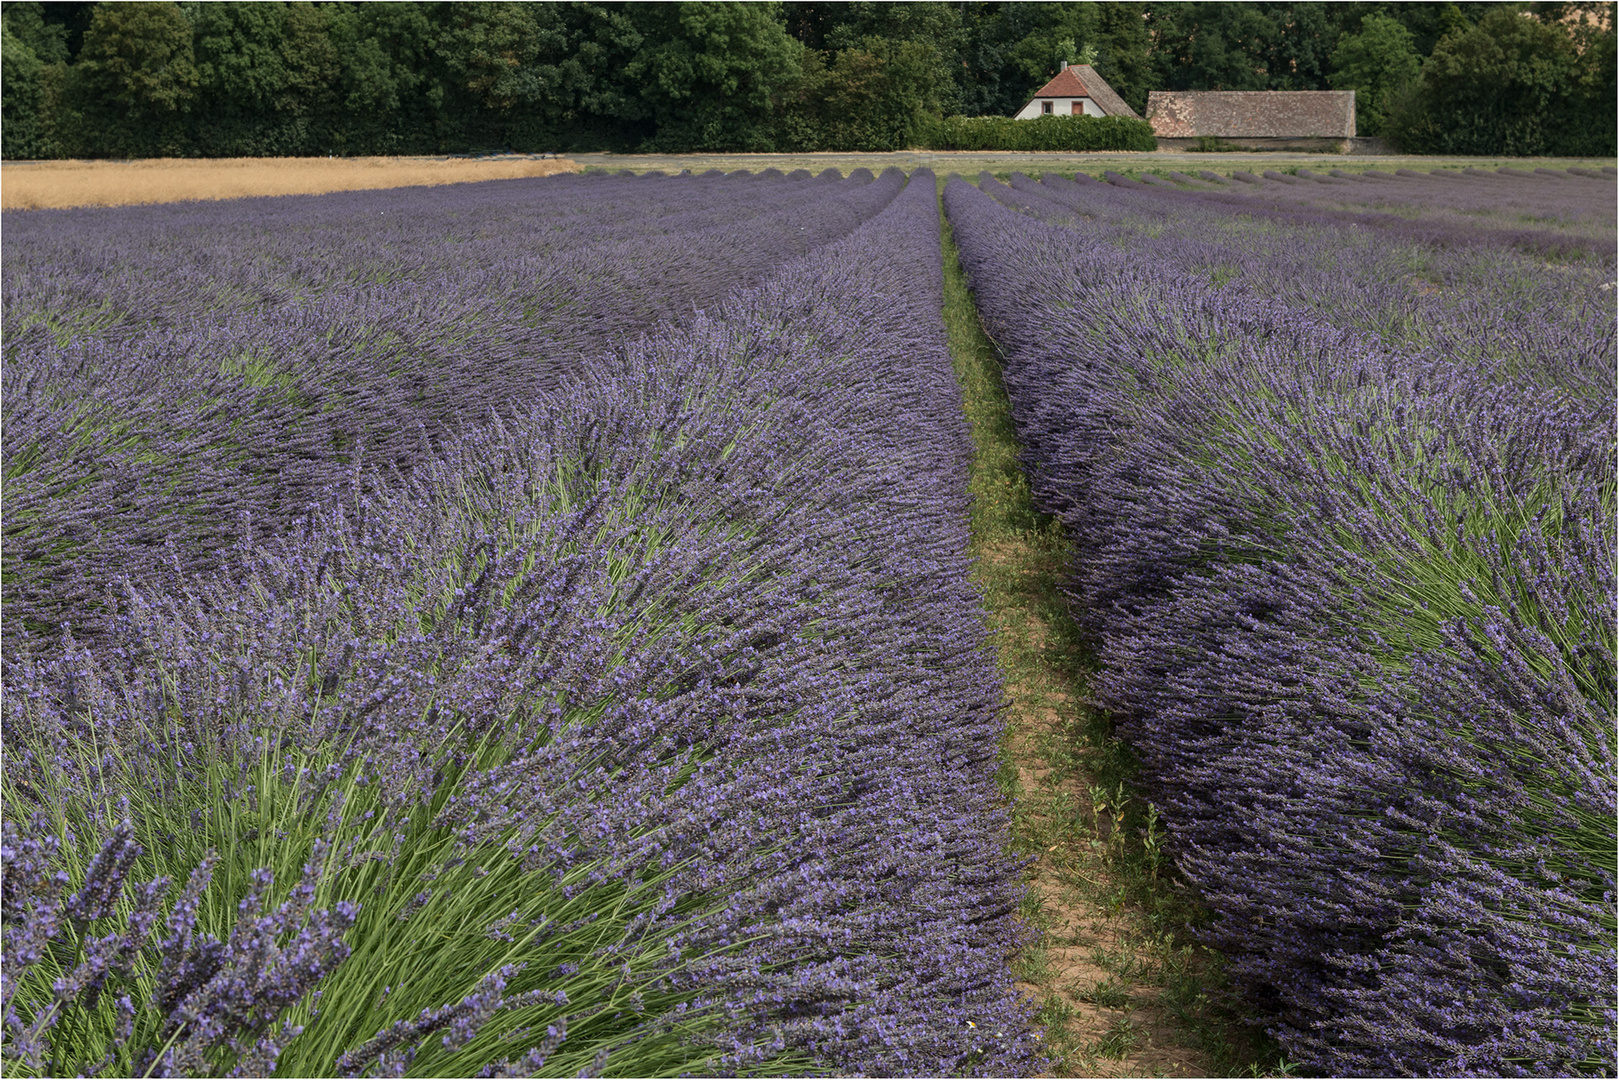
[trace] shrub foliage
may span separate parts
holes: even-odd
[[[975,117],[953,116],[934,122],[925,129],[922,146],[930,150],[1081,151],[1151,151],[1157,147],[1151,126],[1146,121],[1130,117],[1044,116],[1028,120],[1018,120],[1006,117]]]

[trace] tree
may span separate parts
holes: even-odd
[[[1377,14],[1363,16],[1359,33],[1343,35],[1331,58],[1333,70],[1328,80],[1334,89],[1353,89],[1356,93],[1357,135],[1380,136],[1391,104],[1408,92],[1417,80],[1421,65],[1411,32],[1391,17]]]
[[[1492,8],[1499,6],[1496,2],[1473,0],[1469,2],[1450,2],[1416,3],[1397,2],[1355,6],[1372,8],[1369,12],[1389,17],[1398,22],[1413,35],[1413,45],[1418,55],[1424,58],[1430,55],[1444,37],[1464,32],[1474,26]],[[1355,11],[1356,18],[1365,13]]]
[[[79,140],[84,150],[94,156],[174,155],[180,152],[185,140],[181,118],[192,105],[199,78],[194,56],[192,24],[173,2],[102,3],[94,9],[77,63],[70,68],[69,93],[79,107]]]
[[[995,5],[983,4],[970,5],[964,13],[961,61],[956,76],[959,88],[959,109],[964,116],[1012,115],[1039,86],[1023,68],[1020,62],[1026,52],[1023,43],[1032,34],[1042,33],[1056,15],[1058,4],[1012,2]],[[1047,61],[1055,71],[1057,58],[1052,56]]]
[[[558,133],[559,146],[583,150],[633,148],[654,134],[649,111],[637,85],[626,75],[626,68],[644,44],[645,37],[623,5],[576,3],[539,6],[546,49],[542,56],[539,75],[546,87],[546,122]]]
[[[1339,5],[1319,3],[1309,2],[1263,5],[1271,21],[1270,32],[1264,40],[1262,58],[1266,73],[1265,90],[1318,90],[1327,88],[1331,66],[1330,55],[1340,39],[1344,27],[1339,17]]]
[[[666,152],[697,150],[757,151],[773,149],[771,114],[782,92],[798,80],[803,46],[787,35],[779,10],[773,3],[685,3],[635,5],[627,10],[644,43],[625,67],[624,75],[640,88],[639,97],[657,132],[645,146]]]
[[[338,94],[343,121],[332,130],[333,149],[346,153],[393,154],[442,152],[455,146],[453,104],[456,97],[451,79],[441,66],[437,45],[440,33],[438,4],[384,3],[338,4],[329,17],[331,40],[342,60]]]
[[[55,90],[67,60],[66,27],[46,23],[39,3],[9,3],[0,16],[0,140],[4,140],[0,153],[7,159],[34,159],[58,156],[55,134]]]
[[[1007,60],[1028,87],[1017,103],[1020,107],[1030,94],[1057,73],[1061,63],[1093,63],[1096,59],[1096,10],[1093,4],[1067,3],[1048,5],[1045,17],[1005,51]]]
[[[780,144],[801,149],[899,149],[915,145],[933,119],[962,107],[965,69],[963,53],[967,38],[962,5],[931,2],[895,4],[860,1],[849,3],[786,3],[783,12],[788,32],[805,47],[801,78],[788,88],[775,121]]]
[[[1152,39],[1157,88],[1180,90],[1259,90],[1267,88],[1270,76],[1266,60],[1276,29],[1271,12],[1256,5],[1229,2],[1197,3],[1157,3],[1149,7],[1148,29]]]
[[[1158,87],[1183,90],[1325,90],[1331,66],[1330,55],[1352,16],[1357,17],[1366,5],[1303,2],[1260,4],[1234,3],[1158,3],[1147,6]]]
[[[793,89],[794,102],[777,121],[782,144],[801,150],[872,151],[901,150],[918,144],[926,124],[940,115],[937,92],[929,92],[935,70],[935,54],[925,43],[870,36],[854,47],[842,48],[831,54],[830,65],[824,53],[806,50],[803,77]]]
[[[1145,115],[1147,94],[1153,87],[1151,44],[1145,20],[1145,5],[1141,3],[1098,3],[1094,39],[1096,57],[1094,64],[1100,74],[1119,95],[1139,114]]]
[[[1388,133],[1406,150],[1431,153],[1532,155],[1557,154],[1613,154],[1615,143],[1612,22],[1605,32],[1580,32],[1565,23],[1549,23],[1515,7],[1503,6],[1490,11],[1477,25],[1443,38],[1423,66],[1417,88],[1388,120]]]
[[[542,104],[546,88],[537,66],[545,42],[540,19],[542,12],[533,5],[482,1],[452,5],[438,43],[446,68],[478,107],[495,112],[508,112],[521,107],[532,108]]]
[[[886,58],[883,63],[890,71],[896,63],[918,65],[910,76],[916,80],[915,90],[924,97],[923,110],[933,115],[956,111],[960,102],[960,55],[965,42],[960,5],[936,2],[874,3],[869,0],[855,0],[851,3],[799,4],[794,7],[831,9],[833,16],[826,24],[824,42],[816,47],[832,51],[855,50]]]
[[[342,61],[332,37],[328,14],[331,9],[306,2],[288,4],[281,37],[283,87],[275,102],[277,112],[284,116],[317,116],[335,109],[342,76]]]
[[[271,113],[286,93],[288,79],[283,60],[282,46],[287,12],[286,4],[273,2],[255,3],[188,3],[185,8],[194,26],[193,48],[201,97],[235,113],[249,115]]]
[[[195,28],[194,45],[199,83],[187,126],[198,152],[208,155],[296,155],[322,152],[337,106],[343,68],[327,22],[329,8],[303,3],[255,2],[220,2],[183,5]]]
[[[1145,16],[1147,5],[1140,3],[1012,3],[975,5],[963,15],[958,56],[959,107],[963,115],[1012,115],[1046,82],[1056,75],[1061,61],[1092,64],[1115,91],[1140,112],[1154,80]]]

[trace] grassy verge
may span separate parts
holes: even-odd
[[[1014,845],[1031,859],[1022,916],[1042,931],[1040,944],[1024,952],[1015,969],[1025,990],[1038,1002],[1054,1076],[1265,1075],[1288,1070],[1233,999],[1221,976],[1221,957],[1195,943],[1193,931],[1202,912],[1185,894],[1162,853],[1156,811],[1133,790],[1134,765],[1128,747],[1112,736],[1106,718],[1083,706],[1087,659],[1060,587],[1073,552],[1059,522],[1037,511],[1018,458],[1018,445],[994,345],[983,332],[946,222],[944,226],[945,320],[973,434],[971,550],[1008,690],[1008,727],[999,774],[1002,790],[1014,803]]]

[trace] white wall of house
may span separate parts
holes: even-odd
[[[1016,114],[1015,119],[1030,119],[1047,114],[1043,106],[1047,103],[1051,104],[1050,114],[1059,115],[1076,115],[1101,116],[1105,115],[1102,109],[1090,98],[1038,98],[1032,101]]]

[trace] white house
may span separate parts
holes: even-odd
[[[1029,102],[1015,114],[1015,119],[1030,119],[1045,115],[1123,116],[1138,118],[1138,114],[1119,97],[1090,64],[1071,65],[1064,61],[1057,75],[1033,95]]]

